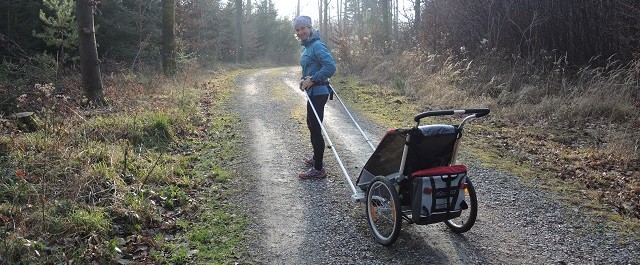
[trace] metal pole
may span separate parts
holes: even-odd
[[[332,143],[327,132],[326,131],[323,125],[309,96],[306,91],[304,93],[306,96],[309,103],[320,126],[322,131],[326,138],[329,144],[329,147],[332,151],[340,167],[343,172],[354,195],[357,195],[358,193],[348,173],[343,164]]]
[[[375,147],[372,144],[370,139],[366,136],[364,132],[354,118],[344,103],[338,95],[335,89],[333,89],[335,95],[338,99],[345,110],[346,112],[354,123],[357,128],[365,139],[365,140],[371,148],[374,152],[375,151]]]

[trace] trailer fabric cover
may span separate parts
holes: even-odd
[[[366,190],[366,189],[375,176],[386,176],[398,172],[402,157],[403,148],[405,143],[406,133],[401,133],[397,130],[389,130],[380,142],[371,156],[363,168],[359,177],[358,176],[357,184],[362,190]]]
[[[456,126],[437,124],[435,125],[427,125],[411,130],[390,130],[383,138],[363,168],[357,180],[357,184],[362,190],[366,190],[369,184],[375,176],[387,176],[399,172],[402,156],[407,134],[411,134],[407,159],[403,175],[407,176],[416,171],[434,167],[448,165],[451,161],[456,140],[459,138],[459,131]]]

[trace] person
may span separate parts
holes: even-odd
[[[313,149],[313,156],[310,158],[304,158],[304,162],[309,168],[298,176],[303,179],[318,178],[323,178],[327,176],[323,163],[325,144],[320,125],[311,106],[312,103],[321,122],[322,122],[324,113],[324,107],[328,100],[330,93],[329,78],[332,77],[336,70],[335,62],[328,48],[320,39],[320,35],[318,31],[312,27],[312,21],[310,17],[306,16],[299,16],[294,19],[295,34],[303,47],[300,62],[302,69],[302,75],[300,83],[300,89],[306,92],[310,99],[307,102],[307,115],[306,120],[310,135],[311,142]]]

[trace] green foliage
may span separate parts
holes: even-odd
[[[191,53],[195,54],[201,64],[210,65],[218,60],[227,61],[231,61],[235,59],[235,34],[233,25],[234,13],[230,2],[226,7],[222,7],[221,1],[217,0],[210,1],[200,0],[195,1],[186,1],[178,6],[176,10],[177,14],[176,20],[179,28],[183,29],[176,33],[182,39],[181,46],[185,53],[189,54]]]
[[[96,29],[96,38],[99,44],[99,54],[107,54],[109,59],[125,62],[128,68],[136,70],[145,70],[151,67],[159,66],[160,59],[161,17],[161,7],[159,0],[132,0],[128,1],[104,1],[99,5],[95,17]]]
[[[86,235],[93,233],[103,234],[109,231],[110,227],[111,221],[102,209],[79,209],[72,212],[69,218],[71,228],[77,231]]]
[[[395,89],[399,90],[400,91],[404,91],[406,86],[406,78],[405,76],[396,74],[395,76],[394,74],[391,80],[391,86]]]
[[[26,80],[22,84],[27,85],[39,82],[50,82],[39,75],[31,82],[26,78],[32,78],[31,74],[38,73],[26,67],[22,70],[15,68],[35,64],[30,62],[43,48],[55,58],[52,72],[60,74],[76,66],[68,63],[78,63],[70,60],[76,58],[77,37],[73,4],[73,0],[27,0],[23,1],[6,1],[0,6],[12,14],[5,20],[0,20],[0,45],[7,50],[0,53],[4,67],[0,67],[0,79],[17,80],[9,76],[24,72],[17,81]],[[96,36],[103,74],[125,70],[141,71],[158,70],[160,65],[161,21],[162,8],[159,0],[134,0],[130,1],[102,1],[96,8],[95,16]],[[226,62],[235,60],[236,50],[233,1],[207,0],[196,0],[192,1],[178,1],[176,5],[178,69],[192,69],[195,64],[212,65],[221,61]],[[245,13],[243,37],[248,56],[246,60],[260,60],[284,64],[297,63],[299,46],[292,35],[291,21],[278,17],[272,1],[258,1],[254,4],[253,11]]]
[[[1,228],[0,232],[3,232],[0,236],[1,242],[3,246],[0,250],[0,254],[5,260],[16,261],[21,261],[14,264],[29,264],[30,259],[22,257],[26,256],[30,251],[29,244],[21,239],[13,238],[5,238],[6,233],[4,233],[4,228]]]
[[[17,112],[38,110],[40,106],[33,105],[33,100],[29,100],[28,95],[33,95],[33,89],[29,86],[39,82],[46,83],[56,83],[56,65],[55,58],[46,53],[37,53],[30,58],[16,61],[8,60],[3,60],[0,64],[0,96],[3,100],[0,101],[0,113],[13,113]],[[41,95],[34,95],[38,97]]]
[[[76,48],[78,44],[78,35],[76,30],[77,26],[75,20],[75,0],[42,0],[43,4],[53,13],[53,16],[49,16],[42,10],[40,10],[39,18],[44,22],[46,26],[43,32],[38,33],[34,31],[34,36],[44,41],[47,45],[55,47],[58,49],[59,61],[64,63],[71,56],[67,55]]]
[[[181,246],[177,246],[174,248],[167,249],[171,254],[170,258],[168,259],[168,263],[170,264],[174,264],[178,265],[183,264],[188,264],[189,258],[189,250],[184,246],[179,245]]]
[[[213,210],[213,212],[205,217],[210,219],[206,221],[212,226],[207,231],[199,230],[195,230],[191,235],[192,239],[201,251],[199,255],[206,260],[209,260],[215,263],[220,263],[230,259],[233,259],[235,255],[234,250],[234,246],[237,246],[244,239],[244,231],[241,229],[246,225],[244,220],[220,210]],[[211,235],[210,239],[205,239],[204,235]]]
[[[298,49],[299,45],[293,36],[293,30],[290,21],[282,19],[277,17],[278,13],[274,5],[271,1],[258,1],[254,7],[253,11],[247,18],[248,24],[244,27],[248,35],[245,39],[247,43],[246,48],[248,59],[253,59],[257,58],[262,59],[269,60],[276,63],[295,63],[299,56]]]
[[[17,62],[13,62],[9,60],[3,60],[0,64],[0,83],[10,85],[17,88],[21,88],[28,84],[32,84],[37,81],[50,83],[54,81],[55,75],[55,58],[48,54],[44,53],[37,53],[28,60],[25,60]]]
[[[147,189],[142,191],[131,192],[124,195],[123,202],[123,208],[116,212],[112,212],[112,215],[116,216],[126,231],[130,231],[135,232],[145,228],[145,229],[161,221],[160,216],[160,210],[156,208],[156,203],[152,200],[157,194],[151,190]]]
[[[152,117],[151,123],[146,129],[145,127],[145,132],[149,135],[161,141],[169,142],[173,140],[173,131],[170,122],[169,117],[165,114],[157,114]]]
[[[160,195],[164,202],[163,206],[168,209],[172,210],[178,207],[184,206],[189,203],[189,197],[182,188],[174,185],[171,185],[165,188],[164,188]]]
[[[18,204],[23,203],[28,203],[33,197],[31,195],[33,191],[33,187],[26,182],[15,177],[15,178],[3,178],[4,183],[0,184],[0,200],[3,201],[10,202]],[[4,174],[5,172],[10,170],[5,170]],[[11,177],[11,174],[7,175]]]
[[[207,244],[211,243],[211,240],[213,240],[213,232],[211,227],[196,227],[191,230],[191,231],[189,235],[189,240],[196,242],[194,243],[203,244]]]
[[[186,84],[195,78],[180,77],[185,83],[178,88],[167,90],[139,88],[136,81],[115,86],[136,104],[121,108],[127,111],[118,111],[121,105],[115,105],[113,112],[103,113],[75,108],[72,117],[63,119],[51,112],[41,115],[41,129],[31,133],[0,134],[0,222],[12,224],[0,226],[0,255],[7,264],[48,264],[70,259],[83,263],[114,264],[119,258],[134,255],[133,251],[146,247],[149,251],[141,254],[159,263],[187,264],[196,261],[226,263],[235,258],[227,253],[237,251],[242,234],[242,224],[216,223],[207,214],[224,206],[220,203],[219,183],[226,183],[226,193],[233,174],[227,167],[237,156],[236,118],[225,112],[222,104],[230,98],[234,75],[224,82],[208,80],[195,88]],[[213,247],[212,238],[207,239],[208,231],[199,229],[192,234],[185,230],[194,225],[199,228],[226,229],[229,233],[222,232],[229,243]],[[212,92],[209,118],[205,120],[198,105],[202,91]],[[175,239],[165,241],[161,235],[152,239],[145,236],[152,229],[159,229]],[[218,213],[232,216],[233,208]],[[194,248],[203,250],[202,254],[195,254]]]
[[[126,139],[134,146],[144,145],[149,148],[166,148],[174,139],[173,118],[169,118],[167,114],[153,112],[149,111],[135,116],[123,117],[98,117],[84,124],[86,135],[86,139],[90,139],[98,141],[114,142],[122,139]],[[183,119],[178,122],[186,122]],[[174,117],[181,117],[179,114]]]

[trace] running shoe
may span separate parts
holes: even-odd
[[[303,172],[299,174],[299,177],[302,179],[317,179],[324,178],[328,175],[327,174],[324,168],[320,170],[315,169],[314,167],[310,167],[306,172]]]

